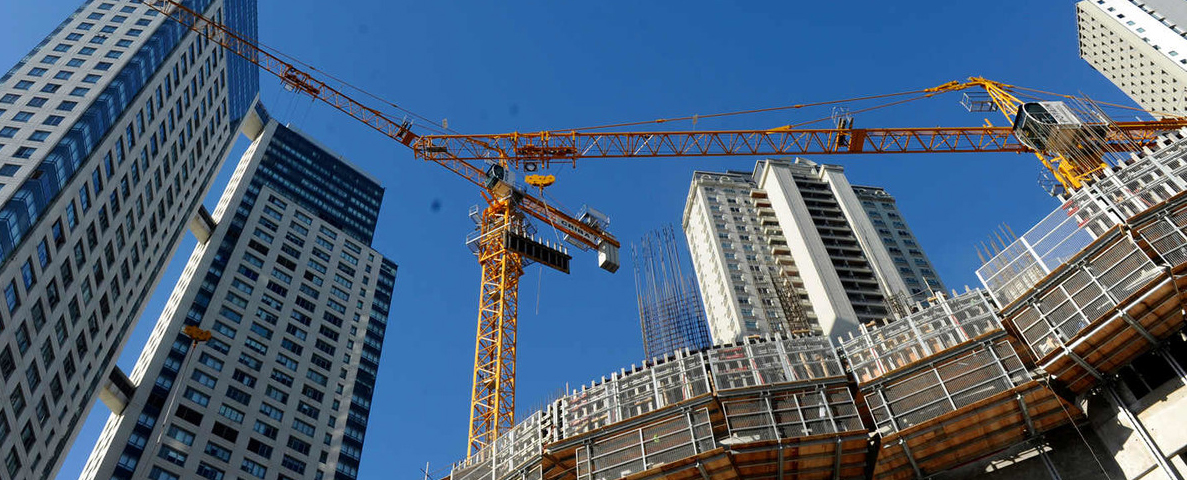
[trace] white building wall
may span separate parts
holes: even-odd
[[[759,187],[767,191],[770,196],[773,207],[803,281],[805,289],[822,331],[831,337],[857,331],[858,319],[818,232],[790,170],[777,164],[765,163],[757,180]]]
[[[1187,42],[1183,28],[1149,6],[1140,6],[1129,0],[1083,0],[1077,4],[1077,16],[1081,57],[1124,92],[1136,103],[1159,116],[1172,115],[1187,115]]]

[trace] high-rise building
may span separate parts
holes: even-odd
[[[712,345],[695,277],[685,273],[685,262],[680,254],[675,229],[670,225],[658,230],[647,233],[638,245],[633,245],[632,250],[641,330],[646,358],[663,357],[679,349],[699,350]]]
[[[1187,115],[1187,11],[1187,4],[1180,0],[1082,0],[1077,5],[1080,56],[1141,106],[1157,115]]]
[[[905,279],[917,277],[900,271],[888,247],[918,245],[891,201],[868,209],[863,198],[882,198],[874,188],[850,186],[840,166],[820,165],[804,159],[759,161],[753,172],[695,172],[685,209],[683,222],[714,343],[734,342],[748,336],[775,333],[812,333],[837,335],[856,330],[858,324],[881,321],[906,311],[898,308],[914,293]],[[895,227],[889,236],[875,226],[871,215],[877,211]],[[938,280],[920,249],[919,255],[929,268],[918,270],[921,276]]]
[[[274,478],[289,479],[356,478],[397,266],[370,247],[383,192],[377,181],[302,133],[271,121],[243,156],[210,221],[210,236],[199,242],[129,379],[136,389],[123,411],[111,414],[82,474],[83,479]],[[212,332],[211,340],[193,346],[182,329],[191,324]]]
[[[934,292],[942,292],[946,291],[933,266],[907,224],[898,208],[894,197],[879,187],[853,185],[852,188],[886,249],[890,255],[898,274],[902,278],[907,290],[901,295],[897,293],[891,300],[906,305],[924,301]]]
[[[54,476],[96,397],[111,378],[118,385],[123,374],[113,370],[117,356],[233,143],[258,88],[258,75],[243,62],[136,1],[88,0],[0,78],[0,284],[5,298],[0,314],[0,372],[7,398],[0,408],[0,478],[48,478]],[[247,36],[255,37],[255,0],[196,0],[186,3],[228,23]]]

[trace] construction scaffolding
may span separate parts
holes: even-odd
[[[827,479],[872,478],[892,480],[925,478],[1042,438],[1047,431],[1085,419],[1077,403],[1070,401],[1184,329],[1187,280],[1187,170],[1187,139],[1180,131],[1159,140],[1160,147],[1105,171],[1097,183],[1075,192],[1062,208],[985,264],[988,291],[974,290],[949,299],[939,294],[924,309],[840,341],[838,350],[826,337],[761,337],[699,351],[681,350],[609,376],[554,401],[519,424],[490,448],[452,467],[451,477],[466,480],[601,480],[624,477],[634,480],[731,480],[736,478]]]
[[[699,350],[712,345],[707,322],[695,278],[684,274],[683,260],[680,254],[674,227],[668,225],[661,229],[645,234],[638,245],[632,245],[632,251],[640,322],[646,359],[660,357],[681,349]]]
[[[1067,264],[1034,287],[1028,294],[1003,311],[1005,321],[1038,359],[1038,365],[1074,393],[1084,392],[1140,355],[1154,348],[1184,326],[1183,304],[1187,281],[1187,193],[1182,193],[1128,220],[1126,228],[1117,227],[1107,232]]]
[[[888,373],[965,342],[1002,329],[987,293],[981,290],[974,290],[948,300],[943,294],[938,294],[927,308],[878,328],[860,327],[860,335],[838,339],[850,370],[858,383],[868,383]]]
[[[1164,134],[1156,142],[1156,150],[1147,149],[1103,171],[1099,180],[1071,194],[1064,203],[1022,236],[984,264],[977,272],[979,278],[1000,305],[1007,305],[1025,294],[1028,290],[1114,226],[1124,224],[1132,217],[1139,214],[1187,189],[1187,129]]]

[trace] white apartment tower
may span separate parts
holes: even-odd
[[[305,135],[273,120],[245,153],[209,222],[209,234],[198,243],[130,378],[135,390],[123,411],[112,413],[82,473],[82,479],[295,479],[356,479],[389,311],[396,266],[370,247],[384,190],[377,181]],[[212,332],[212,339],[193,348],[182,330],[190,324]]]
[[[1187,15],[1187,2],[1180,0],[1084,0],[1077,3],[1077,17],[1081,57],[1124,92],[1136,103],[1158,116],[1173,115],[1187,115]]]
[[[52,479],[100,391],[122,392],[128,384],[113,364],[221,165],[258,90],[258,74],[248,63],[203,40],[136,0],[87,0],[37,45],[0,79],[0,287],[5,291],[0,313],[0,375],[6,400],[0,406],[0,479]],[[255,0],[189,0],[187,5],[225,22],[252,39],[256,33]]]
[[[804,159],[758,161],[753,172],[695,172],[684,212],[683,223],[714,342],[718,344],[770,333],[815,333],[833,336],[856,330],[859,323],[879,322],[892,316],[896,301],[914,294],[887,249],[891,243],[911,236],[904,223],[902,236],[883,235],[871,219],[871,212],[879,212],[881,201],[872,208],[861,198],[872,198],[879,189],[851,186],[839,166],[819,165]],[[881,209],[887,214],[898,209]]]

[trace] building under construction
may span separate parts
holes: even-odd
[[[1066,197],[1059,209],[993,258],[978,272],[987,288],[949,297],[938,295],[925,309],[834,342],[819,336],[754,338],[697,351],[680,350],[602,378],[534,412],[489,447],[453,466],[449,475],[456,480],[717,479],[1127,478],[1180,479],[1186,469],[1187,349],[1183,331],[1187,264],[1187,129],[1162,136],[1155,146],[1104,172],[1098,180]]]
[[[632,250],[638,305],[645,357],[657,357],[680,349],[698,350],[712,345],[695,278],[685,275],[685,265],[681,256],[673,227],[669,226],[646,234]]]

